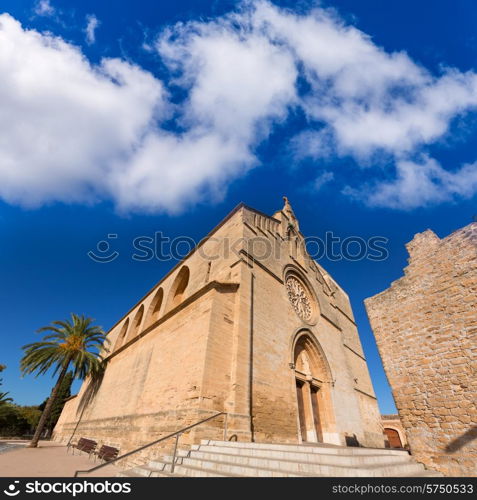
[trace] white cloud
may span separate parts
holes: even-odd
[[[477,106],[477,75],[473,72],[462,73],[449,67],[439,76],[435,76],[414,62],[404,52],[388,53],[373,43],[370,37],[353,27],[346,25],[332,12],[319,7],[305,15],[297,15],[290,11],[280,10],[266,1],[260,1],[251,16],[251,21],[255,28],[266,32],[271,39],[286,46],[295,56],[297,63],[303,66],[303,74],[312,90],[301,96],[301,104],[314,130],[307,130],[298,134],[292,143],[296,158],[311,157],[322,158],[350,155],[367,167],[366,176],[372,176],[369,166],[373,155],[383,152],[396,159],[396,177],[394,181],[375,182],[375,194],[369,198],[366,186],[359,197],[371,204],[402,209],[446,201],[459,196],[469,197],[477,193],[477,186],[472,181],[475,167],[469,164],[453,175],[435,162],[433,168],[423,166],[406,159],[445,136],[454,117],[462,113],[475,110]],[[344,191],[359,195],[360,187]],[[468,175],[470,182],[465,190],[462,185]],[[439,184],[439,178],[451,184],[444,187]],[[377,173],[382,175],[382,170],[378,164]]]
[[[295,135],[290,142],[290,149],[294,157],[299,161],[308,158],[331,158],[335,153],[335,147],[332,135],[329,129],[324,127],[318,130],[306,130]]]
[[[373,206],[387,207],[404,210],[409,210],[419,207],[454,200],[458,198],[469,198],[474,195],[477,190],[477,163],[467,164],[453,172],[443,169],[441,165],[432,158],[424,157],[418,162],[400,160],[397,164],[397,179],[390,181],[385,181],[358,192],[348,189],[349,194],[359,197],[363,197],[366,204]]]
[[[334,173],[330,171],[325,171],[320,174],[314,181],[313,186],[316,191],[320,190],[324,185],[328,183],[334,179]]]
[[[51,5],[50,0],[38,0],[34,8],[35,15],[36,14],[40,16],[50,16],[54,15],[55,11],[54,7]]]
[[[85,202],[111,198],[122,211],[177,211],[206,197],[221,198],[229,181],[261,163],[255,148],[268,138],[275,125],[286,121],[291,109],[303,109],[307,122],[291,142],[297,158],[350,156],[368,168],[356,171],[353,178],[361,181],[345,191],[374,205],[409,208],[471,196],[477,192],[474,164],[451,171],[425,155],[427,146],[445,137],[455,116],[474,110],[477,105],[477,74],[448,69],[436,76],[411,60],[405,52],[389,53],[375,44],[370,37],[339,19],[334,13],[320,7],[300,15],[259,0],[245,3],[234,13],[213,20],[182,23],[166,28],[158,38],[155,49],[170,72],[170,78],[163,82],[148,72],[121,59],[105,59],[97,66],[92,65],[77,48],[54,36],[26,30],[8,14],[0,15],[0,196],[8,202],[34,206],[52,201]],[[86,42],[93,43],[99,22],[94,16],[87,17]],[[383,151],[395,170],[395,176],[372,159]],[[318,176],[314,185],[318,189],[333,178],[331,170]],[[177,86],[185,98],[172,104],[168,98]],[[308,81],[309,90],[297,89],[298,76]],[[44,0],[36,5],[45,12],[52,6]]]
[[[263,121],[284,119],[287,115],[287,108],[295,99],[295,83],[297,72],[291,54],[282,51],[263,36],[251,33],[244,37],[240,36],[229,23],[224,21],[210,24],[193,23],[167,33],[158,43],[159,52],[171,69],[178,71],[184,85],[190,89],[184,112],[184,121],[188,124],[200,123],[200,126],[217,131],[225,137],[238,139],[246,144],[253,140],[257,125],[263,125]]]
[[[223,196],[222,188],[225,182],[240,172],[256,163],[253,156],[242,143],[233,140],[229,141],[214,133],[191,133],[180,136],[175,134],[153,132],[148,134],[128,163],[127,168],[117,168],[110,179],[112,192],[115,192],[120,210],[150,212],[160,210],[171,212],[178,212],[185,206],[193,204],[203,199],[206,191],[209,199],[216,200]]]
[[[450,119],[464,110],[477,106],[477,75],[471,72],[463,73],[449,69],[440,77],[434,77],[426,70],[415,63],[404,53],[388,53],[374,44],[368,36],[352,26],[346,26],[329,11],[317,9],[304,16],[281,11],[267,2],[259,2],[253,20],[258,29],[265,30],[271,38],[280,42],[293,51],[298,62],[303,63],[305,76],[313,90],[302,97],[302,104],[310,119],[325,125],[327,132],[333,135],[338,153],[366,156],[381,148],[397,155],[413,150],[417,146],[433,142],[447,131]],[[316,142],[311,147],[317,149],[316,136],[309,137]]]
[[[86,18],[87,23],[85,28],[86,42],[90,45],[94,44],[96,40],[96,35],[95,33],[100,24],[100,22],[96,16],[94,15],[88,15]]]
[[[268,134],[271,122],[286,118],[286,107],[295,96],[294,83],[296,71],[290,54],[283,54],[263,38],[253,37],[243,45],[229,26],[210,24],[199,37],[185,27],[175,45],[165,35],[159,44],[168,64],[175,67],[189,91],[187,100],[176,110],[183,131],[175,133],[162,130],[160,124],[172,109],[167,100],[163,84],[148,73],[119,59],[103,60],[100,67],[92,67],[77,49],[58,38],[23,29],[11,16],[3,15],[0,19],[0,72],[6,76],[0,83],[0,117],[4,115],[0,125],[0,148],[2,155],[0,166],[0,195],[8,202],[31,206],[50,201],[82,201],[105,197],[112,197],[121,210],[154,211],[176,211],[208,194],[216,198],[222,196],[224,183],[258,163],[252,151],[254,145]],[[180,56],[183,50],[189,54],[187,61]]]
[[[5,14],[0,16],[0,150],[0,196],[8,202],[31,206],[54,200],[69,202],[90,200],[92,196],[104,195],[104,177],[110,175],[111,162],[130,156],[139,139],[147,130],[155,115],[165,107],[163,86],[147,72],[118,59],[103,60],[101,66],[93,68],[77,49],[58,38],[25,30],[11,17]]]
[[[127,171],[113,177],[113,191],[117,193],[121,208],[144,211],[163,209],[176,212],[185,204],[193,203],[201,199],[206,191],[214,200],[224,195],[222,188],[227,181],[243,173],[258,163],[252,151],[254,145],[267,136],[272,122],[287,118],[287,108],[296,98],[294,85],[297,74],[291,54],[283,53],[264,37],[252,35],[245,40],[241,39],[226,19],[213,23],[193,23],[178,26],[165,32],[157,42],[157,48],[164,61],[175,75],[176,82],[188,90],[188,97],[179,108],[179,123],[187,132],[174,134],[156,130],[147,135],[135,154],[131,158]]]
[[[396,155],[400,155],[412,152],[417,147],[433,143],[447,132],[451,119],[463,111],[477,106],[477,76],[472,73],[462,75],[449,73],[427,85],[413,89],[413,95],[410,99],[398,98],[389,103],[389,96],[378,103],[357,103],[351,100],[338,106],[328,105],[318,109],[313,102],[310,111],[325,121],[332,130],[337,143],[338,151],[344,154],[353,154],[359,157],[367,157],[379,148]]]

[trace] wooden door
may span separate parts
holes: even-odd
[[[402,443],[399,434],[395,429],[385,428],[384,431],[388,439],[390,447],[393,448],[402,448]]]
[[[320,416],[319,399],[320,401],[319,388],[312,385],[311,390],[311,395],[313,412],[314,424],[317,440],[319,442],[323,442],[322,428]]]
[[[305,441],[307,440],[306,423],[305,411],[304,402],[304,383],[296,378],[296,386],[297,398],[299,418],[300,429],[302,440]]]

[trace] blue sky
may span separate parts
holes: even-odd
[[[290,198],[305,236],[323,236],[327,230],[338,236],[387,237],[389,256],[385,261],[319,261],[350,295],[381,410],[386,414],[395,410],[363,305],[363,299],[382,290],[401,275],[407,256],[404,245],[418,232],[431,228],[441,237],[471,222],[477,211],[476,97],[477,5],[465,0],[427,2],[363,0],[344,0],[324,2],[142,1],[93,2],[1,0],[0,27],[0,292],[2,340],[0,363],[7,364],[3,386],[21,404],[38,404],[49,394],[52,379],[19,378],[20,345],[36,340],[35,329],[72,312],[89,314],[107,329],[173,266],[174,262],[131,260],[133,238],[161,231],[169,237],[185,235],[199,240],[240,201],[270,214],[281,207],[284,193]],[[109,264],[94,263],[86,254],[111,233],[119,235],[112,243],[120,256]]]

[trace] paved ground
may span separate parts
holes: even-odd
[[[47,441],[40,441],[38,448],[27,448],[25,445],[29,442],[13,441],[8,441],[0,441],[0,447],[3,451],[0,455],[0,477],[73,477],[76,471],[89,469],[100,463],[95,463],[93,458],[89,459],[88,456],[75,450],[75,455],[66,452],[66,446],[58,443]],[[114,477],[119,470],[111,464],[90,475],[83,475],[80,477]],[[13,444],[18,445],[10,447],[2,445]]]

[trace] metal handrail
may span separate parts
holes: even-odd
[[[87,470],[77,470],[73,476],[77,478],[79,473],[90,473],[108,465],[110,465],[122,459],[145,449],[158,443],[174,437],[176,437],[174,452],[171,465],[171,472],[174,472],[175,462],[177,451],[178,442],[180,435],[195,427],[213,419],[221,415],[225,415],[224,428],[224,440],[226,440],[227,432],[227,412],[219,412],[214,415],[193,424],[152,442],[142,446],[141,447],[124,454],[110,461],[104,462],[104,463]]]

